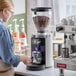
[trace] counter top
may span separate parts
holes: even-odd
[[[45,70],[37,71],[32,71],[26,70],[26,65],[21,62],[20,63],[15,69],[15,72],[26,75],[31,76],[59,76],[59,69],[51,68],[46,68]],[[64,76],[76,76],[76,71],[64,70]]]

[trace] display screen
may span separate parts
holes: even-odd
[[[32,46],[31,44],[32,48],[31,46],[32,52],[32,63],[39,64],[45,64],[45,38],[32,38]]]

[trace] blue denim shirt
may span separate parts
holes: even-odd
[[[16,67],[20,61],[20,56],[14,54],[13,49],[14,40],[13,39],[8,29],[4,23],[0,20],[0,59],[5,63],[9,65],[14,65],[12,66]]]

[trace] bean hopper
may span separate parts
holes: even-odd
[[[49,7],[35,7],[37,8],[33,8],[31,9],[33,13],[33,20],[35,25],[37,29],[37,33],[33,34],[31,38],[31,57],[32,61],[31,64],[27,65],[27,69],[30,70],[36,70],[34,71],[39,70],[41,70],[46,68],[47,67],[51,67],[52,65],[52,59],[53,59],[51,48],[52,50],[51,46],[52,48],[51,41],[51,34],[46,31],[46,29],[48,26],[50,22],[51,12],[50,13],[51,8]]]

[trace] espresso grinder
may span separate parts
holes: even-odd
[[[31,64],[27,65],[27,69],[30,70],[35,70],[33,71],[45,69],[47,67],[51,67],[52,65],[53,56],[51,55],[53,55],[51,50],[52,48],[51,40],[52,42],[51,38],[51,34],[50,33],[46,31],[46,27],[49,25],[51,12],[50,13],[51,8],[49,7],[35,7],[37,8],[33,8],[31,9],[34,15],[33,16],[33,20],[35,25],[37,29],[37,33],[33,34],[31,38],[31,57],[32,61]]]

